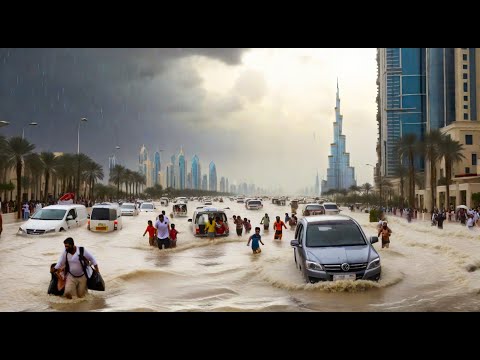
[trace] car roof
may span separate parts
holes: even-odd
[[[64,210],[72,208],[85,208],[85,206],[80,204],[67,204],[63,205],[50,205],[43,208],[44,209],[62,209]]]
[[[322,205],[334,205],[338,206],[337,203],[333,202],[323,202]]]
[[[305,207],[314,205],[315,206],[321,206],[324,204],[312,203],[309,203],[305,204]]]
[[[121,206],[126,205],[136,205],[134,203],[126,202],[121,204],[123,205]]]
[[[200,209],[197,208],[196,212],[198,213],[203,212],[226,212],[224,211],[226,210],[213,207],[204,207]]]
[[[354,219],[349,216],[345,215],[314,215],[316,216],[312,216],[304,217],[299,220],[304,220],[307,224],[311,223],[315,223],[333,221],[337,220],[350,221],[355,221]]]
[[[95,208],[118,208],[119,206],[118,204],[110,203],[101,203],[93,205],[92,209]]]

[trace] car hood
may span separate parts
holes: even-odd
[[[41,220],[29,219],[28,221],[20,226],[23,229],[28,229],[45,230],[49,230],[58,226],[62,223],[63,223],[63,220]]]
[[[307,252],[308,260],[317,262],[321,264],[328,264],[357,263],[361,263],[368,262],[374,253],[375,250],[369,245],[355,246],[329,247],[308,248]]]

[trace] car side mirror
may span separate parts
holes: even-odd
[[[73,220],[73,216],[72,215],[68,215],[67,218],[67,220]]]
[[[188,219],[188,222],[192,222],[192,219]]]
[[[370,241],[372,244],[378,242],[378,236],[370,236]]]
[[[290,244],[292,245],[290,246],[297,247],[300,245],[298,240],[291,240]]]

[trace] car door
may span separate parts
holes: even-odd
[[[295,234],[295,240],[297,240],[299,244],[299,246],[294,247],[294,254],[296,263],[299,268],[302,263],[302,258],[301,249],[302,251],[301,242],[301,238],[303,231],[303,225],[301,224],[299,224],[296,229]]]
[[[68,228],[71,228],[78,227],[78,218],[76,213],[76,209],[70,209],[67,215],[66,219]]]

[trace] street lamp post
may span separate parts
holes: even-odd
[[[22,127],[22,139],[24,139],[24,131],[26,126],[36,126],[39,124],[36,122],[31,122],[27,124]]]
[[[6,126],[10,124],[8,121],[1,120],[0,123],[0,128],[4,126]]]
[[[79,143],[80,139],[79,135],[80,137],[80,126],[81,122],[85,122],[89,121],[85,118],[81,118],[78,123],[77,141],[77,154],[79,154],[79,145],[80,147]]]

